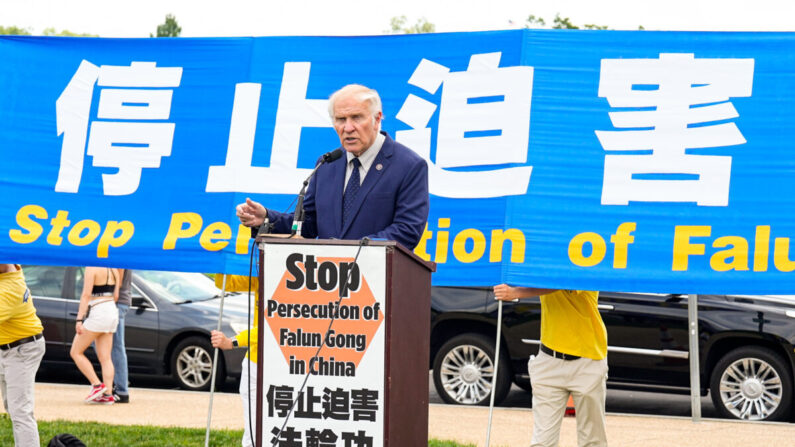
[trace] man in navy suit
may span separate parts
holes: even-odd
[[[365,237],[395,240],[411,250],[417,245],[424,230],[429,211],[428,168],[425,160],[406,147],[396,142],[379,130],[382,118],[381,102],[377,92],[361,85],[348,85],[333,94],[329,100],[329,113],[346,155],[320,166],[310,183],[304,201],[305,218],[300,235],[306,238],[360,239]],[[252,228],[252,237],[266,220],[274,233],[291,233],[294,214],[277,212],[247,198],[246,202],[237,206],[237,215],[242,224]],[[249,376],[248,381],[241,380],[240,392],[244,402],[248,402],[248,395],[256,394],[256,377]],[[221,332],[213,331],[213,346],[223,349],[232,349],[236,344]],[[249,436],[244,436],[243,446],[251,445]],[[249,417],[245,403],[246,425]],[[252,364],[252,371],[256,371],[256,366]],[[249,365],[243,364],[244,372]]]
[[[301,236],[307,238],[361,239],[365,237],[395,240],[411,250],[417,245],[424,230],[429,211],[428,170],[425,160],[408,148],[396,142],[380,129],[382,114],[380,97],[376,91],[353,83],[337,91],[329,98],[329,113],[346,155],[321,166],[309,184],[304,204],[305,216]],[[273,225],[273,233],[290,233],[293,221],[294,213],[279,213],[247,198],[246,202],[237,206],[237,216],[244,225],[252,227],[253,233],[266,221]]]

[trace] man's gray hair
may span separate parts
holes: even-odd
[[[334,116],[334,106],[337,100],[343,97],[352,96],[359,101],[363,102],[367,102],[369,111],[374,118],[377,113],[382,111],[382,106],[379,94],[374,90],[362,85],[356,84],[349,84],[334,92],[329,98],[328,113],[333,122]]]

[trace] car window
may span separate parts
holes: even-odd
[[[83,291],[85,267],[75,267],[75,277],[74,294],[71,298],[75,300],[79,300]]]
[[[84,274],[85,268],[83,267],[76,268],[75,279],[75,288],[74,299],[79,300],[82,293]],[[131,296],[134,298],[143,296],[139,291],[132,287]]]
[[[75,274],[75,285],[74,294],[72,295],[72,299],[79,300],[81,296],[83,288],[84,276],[85,267],[77,267]]]
[[[133,286],[132,288],[131,286],[131,298],[143,298],[144,296],[138,288]]]
[[[40,297],[53,297],[58,298],[62,297],[62,292],[66,268],[61,266],[34,266],[26,265],[22,266],[27,285],[33,295]]]
[[[136,276],[145,282],[147,286],[163,298],[174,303],[180,303],[202,301],[214,298],[220,296],[221,290],[217,288],[212,280],[203,274],[199,273],[135,270]]]

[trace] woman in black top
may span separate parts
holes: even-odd
[[[114,372],[111,356],[113,336],[118,324],[118,314],[115,303],[118,299],[120,280],[120,270],[102,267],[86,267],[83,290],[81,295],[76,324],[76,333],[70,353],[73,360],[83,374],[89,381],[92,386],[90,393],[85,399],[85,403],[113,404],[114,400],[111,394]],[[85,356],[84,352],[92,342],[95,343],[95,350],[101,366],[103,381],[99,379],[89,359]]]

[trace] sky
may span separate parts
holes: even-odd
[[[521,28],[530,14],[540,17],[551,23],[556,14],[570,18],[575,25],[591,24],[606,25],[611,29],[637,29],[640,24],[647,30],[720,31],[795,31],[795,0],[665,0],[659,1],[635,0],[402,0],[389,2],[373,0],[212,0],[0,0],[0,25],[28,28],[33,34],[39,34],[47,27],[79,33],[97,34],[102,37],[149,37],[164,20],[167,13],[174,15],[182,29],[182,37],[267,36],[278,35],[366,35],[381,34],[390,29],[390,18],[405,15],[410,25],[423,18],[436,25],[436,32],[480,31]]]

